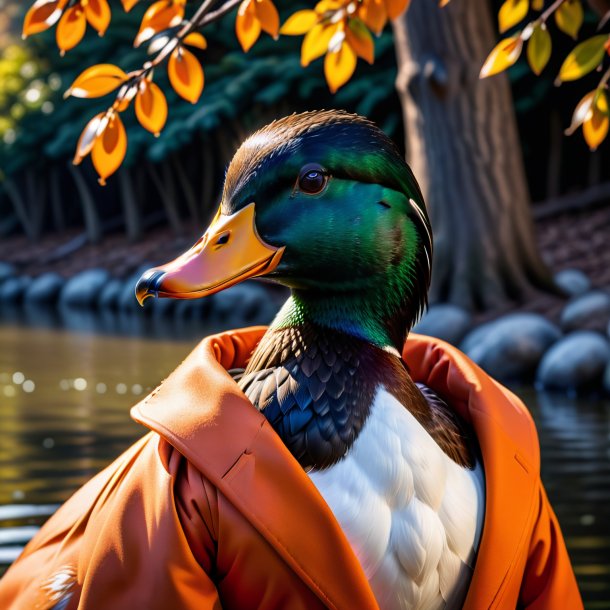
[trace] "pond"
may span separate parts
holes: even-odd
[[[145,336],[122,336],[45,327],[35,328],[14,323],[0,325],[0,575],[50,514],[80,486],[145,432],[129,418],[129,408],[159,383],[189,352],[204,334],[202,329],[182,330],[180,339],[152,339],[148,328]],[[537,393],[531,388],[516,390],[529,406],[539,427],[543,459],[543,478],[563,529],[587,608],[610,608],[610,400],[583,400]]]

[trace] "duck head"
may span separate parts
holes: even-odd
[[[401,347],[406,335],[426,305],[431,267],[432,245],[431,230],[422,195],[412,172],[389,138],[369,120],[341,111],[321,111],[292,115],[267,125],[248,138],[237,151],[227,171],[221,204],[210,226],[192,248],[173,261],[145,272],[136,285],[136,295],[141,305],[149,297],[197,298],[215,293],[248,278],[264,276],[292,288],[292,296],[276,320],[275,325],[290,324],[309,318],[315,323],[361,336],[379,345]]]

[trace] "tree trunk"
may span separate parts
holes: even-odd
[[[556,292],[551,276],[538,254],[531,215],[530,202],[508,80],[504,74],[480,81],[477,73],[496,42],[488,3],[477,0],[455,0],[443,9],[430,0],[412,2],[406,14],[394,22],[395,43],[399,68],[397,88],[401,101],[405,126],[407,158],[421,186],[429,211],[434,232],[435,244],[430,302],[447,301],[475,311],[488,309],[508,300],[522,300],[539,290]]]

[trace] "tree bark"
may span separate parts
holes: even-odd
[[[473,310],[490,309],[507,300],[521,301],[536,291],[556,291],[550,273],[542,261],[536,246],[527,185],[508,80],[504,74],[480,81],[477,73],[496,42],[488,3],[475,0],[458,0],[440,9],[435,1],[423,0],[411,3],[407,13],[393,23],[399,70],[396,86],[401,100],[406,136],[407,159],[419,182],[428,206],[435,237],[435,245],[430,302],[449,302]]]

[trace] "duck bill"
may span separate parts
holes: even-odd
[[[168,297],[178,299],[191,299],[203,297],[218,292],[249,278],[264,276],[274,270],[278,264],[284,251],[284,247],[277,248],[264,242],[258,234],[255,225],[255,204],[252,203],[232,215],[223,215],[218,212],[212,223],[201,238],[186,252],[174,260],[164,265],[147,270],[137,282],[135,290],[138,302],[142,305],[148,297]]]

